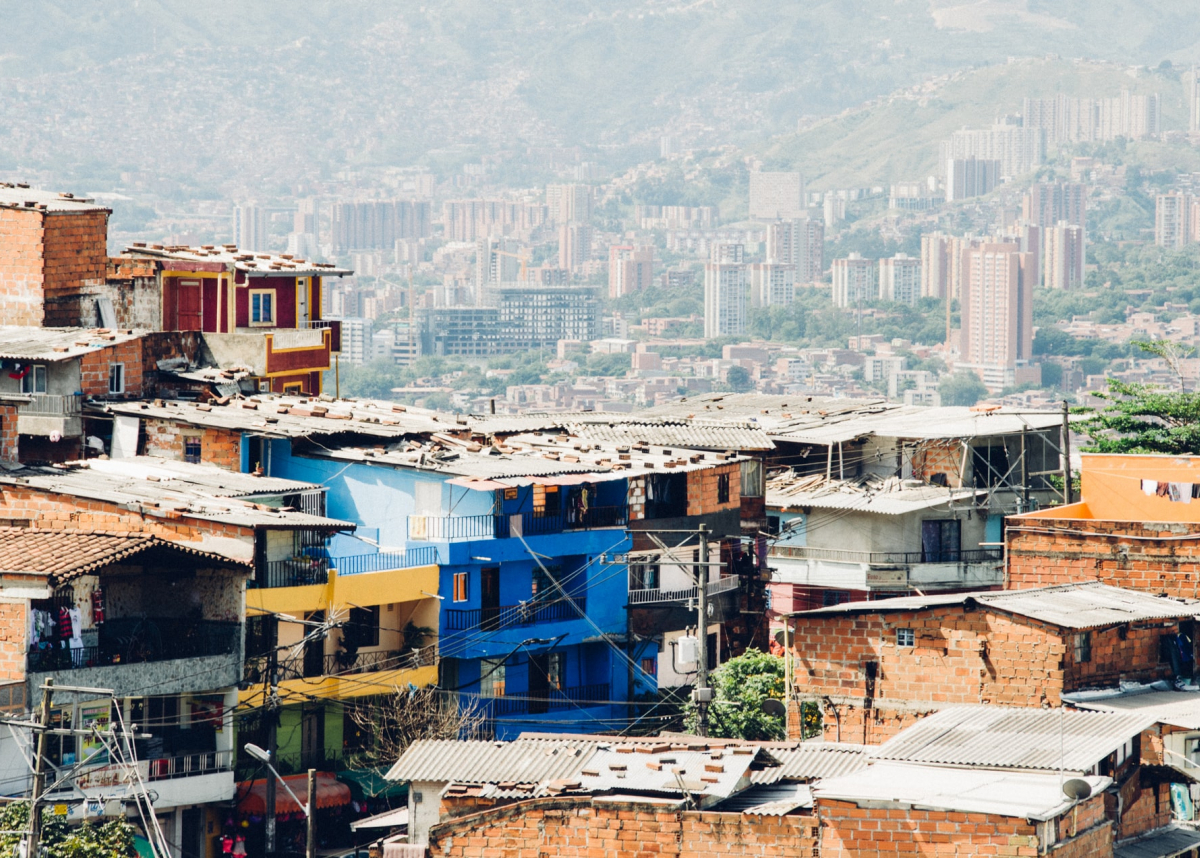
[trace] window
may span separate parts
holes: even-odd
[[[273,325],[275,321],[273,300],[274,296],[274,290],[254,290],[250,292],[251,310],[251,325]]]
[[[283,394],[300,395],[303,393],[303,383],[299,382],[288,382],[283,385]]]
[[[724,504],[729,502],[730,496],[730,478],[728,474],[719,474],[717,478],[717,497],[718,503]]]
[[[485,659],[481,660],[480,692],[482,697],[505,697],[505,664],[503,659]]]
[[[741,497],[762,497],[765,493],[765,488],[762,462],[755,460],[749,460],[741,463],[740,467]]]
[[[554,600],[562,597],[558,583],[561,576],[561,566],[554,565],[544,567],[538,566],[533,569],[531,593],[532,597],[544,600]]]
[[[453,601],[458,602],[463,602],[467,601],[469,597],[468,584],[468,577],[469,573],[464,572],[454,574],[453,583]]]
[[[556,690],[562,690],[564,686],[565,670],[565,654],[561,652],[552,652],[547,654],[546,665],[546,675],[549,688]]]
[[[186,462],[199,464],[201,462],[202,450],[202,445],[200,437],[184,437],[184,461]]]
[[[898,628],[896,631],[896,643],[897,647],[913,647],[915,644],[915,634],[913,629],[907,628]]]
[[[47,369],[45,365],[33,365],[25,368],[25,374],[21,379],[21,392],[28,394],[43,394],[47,392]]]
[[[657,668],[657,659],[652,657],[640,659],[640,667],[643,674],[650,677],[656,676]]]
[[[659,588],[659,576],[660,568],[658,563],[639,563],[630,565],[630,590],[650,590]]]
[[[114,363],[109,365],[108,394],[121,394],[125,392],[125,386],[124,365],[121,363]]]
[[[363,607],[353,607],[350,611],[348,628],[349,636],[355,645],[359,647],[374,647],[379,646],[380,636],[380,606]]]
[[[1074,657],[1075,663],[1080,664],[1090,662],[1091,658],[1091,632],[1083,632],[1075,634],[1073,639]]]
[[[960,555],[961,534],[960,522],[956,520],[933,520],[921,522],[922,554],[922,562],[935,563],[958,562]]]

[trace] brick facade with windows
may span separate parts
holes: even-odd
[[[236,472],[241,470],[241,434],[239,430],[198,427],[183,423],[159,419],[142,419],[143,454],[178,461],[194,461],[212,464]],[[195,442],[200,442],[198,451]],[[194,458],[197,451],[200,458]]]
[[[826,740],[879,744],[923,715],[950,705],[990,703],[1017,706],[1060,706],[1062,692],[1112,685],[1125,680],[1147,682],[1170,676],[1170,666],[1161,660],[1161,637],[1178,631],[1179,620],[1150,620],[1080,632],[970,604],[941,605],[920,610],[892,610],[886,601],[859,605],[878,606],[874,612],[798,614],[795,636],[795,684],[799,694],[825,703],[824,731]],[[913,647],[898,646],[896,636],[912,633]],[[1090,650],[1086,661],[1076,659],[1077,644]]]
[[[90,352],[80,357],[80,381],[81,391],[84,395],[102,398],[117,396],[136,398],[143,394],[143,343],[139,340],[133,340]],[[110,392],[110,369],[116,363],[123,367],[123,391]]]

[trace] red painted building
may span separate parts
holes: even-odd
[[[345,276],[353,272],[324,263],[316,263],[286,255],[240,252],[234,246],[176,247],[134,244],[117,261],[139,269],[134,279],[140,282],[130,292],[144,297],[149,291],[152,300],[141,299],[142,311],[143,321],[161,330],[199,331],[218,366],[247,368],[262,391],[320,394],[322,372],[331,368],[340,347],[340,322],[322,320],[322,278]]]

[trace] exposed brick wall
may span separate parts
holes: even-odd
[[[26,606],[23,602],[0,603],[0,681],[24,679],[25,668]]]
[[[794,655],[796,687],[801,696],[825,698],[838,709],[826,712],[825,737],[836,739],[839,719],[841,741],[876,743],[885,740],[923,714],[950,705],[989,703],[1017,706],[1059,706],[1062,692],[1127,680],[1148,681],[1168,675],[1168,666],[1159,662],[1159,638],[1178,627],[1174,622],[1154,621],[1091,631],[1091,661],[1076,664],[1072,632],[1024,618],[954,606],[909,613],[838,615],[805,618],[796,629]],[[896,629],[913,629],[915,647],[897,647]],[[868,663],[877,664],[873,688],[868,695]]]
[[[880,807],[862,808],[851,802],[817,799],[817,812],[820,822],[820,858],[878,858],[891,855],[1006,856],[1035,856],[1039,854],[1039,829],[1027,820],[990,814]],[[1102,796],[1097,796],[1079,805],[1074,814],[1069,813],[1057,821],[1061,845],[1049,853],[1064,858],[1111,855],[1112,827],[1105,819]]]
[[[195,544],[212,537],[227,537],[249,541],[253,539],[254,532],[252,528],[186,518],[161,518],[100,501],[93,501],[26,488],[4,487],[0,491],[0,518],[30,522],[31,527],[41,530],[89,529],[122,532],[150,533],[175,542]]]
[[[767,856],[811,856],[817,854],[816,819],[806,815],[764,817],[708,812],[675,812],[654,804],[594,802],[588,798],[574,799],[557,798],[526,801],[444,822],[430,830],[430,850],[433,855],[457,858],[513,858],[552,856],[556,858],[700,858],[712,855]]]
[[[138,340],[132,340],[85,354],[80,359],[81,390],[86,395],[101,397],[109,397],[109,366],[115,363],[124,364],[124,379],[125,397],[136,398],[143,394],[143,344]]]
[[[961,443],[956,440],[938,440],[921,443],[913,456],[911,464],[914,478],[929,482],[935,474],[944,474],[950,487],[962,487],[962,474],[963,452]]]
[[[1162,593],[1179,598],[1200,598],[1200,538],[1189,525],[1147,522],[1124,522],[1081,520],[1037,520],[1010,518],[1007,522],[1007,588],[1018,589],[1083,581],[1095,581],[1145,592]]]
[[[1149,783],[1142,785],[1136,782],[1140,780],[1135,777],[1133,787],[1129,792],[1129,802],[1121,810],[1114,835],[1115,839],[1122,840],[1138,836],[1170,824],[1171,819],[1170,787],[1168,783],[1157,784]]]
[[[16,406],[6,405],[0,405],[0,461],[18,462],[18,453],[17,410]]]
[[[740,509],[740,463],[732,463],[688,472],[687,477],[688,504],[687,515],[691,516],[707,514],[721,510]],[[718,502],[718,481],[721,474],[729,481],[729,494],[726,502]]]
[[[42,301],[44,294],[43,252],[44,248],[43,213],[35,210],[6,208],[0,208],[0,324],[41,326],[43,319]]]
[[[241,436],[239,431],[215,428],[200,429],[183,424],[161,419],[145,419],[143,423],[144,443],[144,454],[180,461],[184,460],[185,437],[197,437],[201,438],[201,461],[233,471],[241,471]]]
[[[45,215],[43,250],[45,307],[44,322],[45,326],[76,326],[80,324],[81,311],[80,298],[85,285],[103,283],[107,272],[107,234],[108,210],[84,212],[54,213]]]

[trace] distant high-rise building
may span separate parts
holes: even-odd
[[[374,359],[373,322],[370,318],[356,317],[343,317],[339,320],[341,324],[341,347],[340,360],[352,365],[360,366]]]
[[[476,301],[481,300],[485,290],[504,282],[515,282],[520,281],[523,255],[520,244],[514,239],[490,237],[476,239],[476,255],[474,285]]]
[[[591,223],[593,211],[593,189],[590,185],[578,184],[553,184],[546,187],[547,204],[551,222],[558,224],[572,222]]]
[[[332,208],[332,242],[335,254],[363,250],[378,250],[393,251],[398,240],[426,238],[432,234],[431,205],[428,201],[370,201],[334,204]]]
[[[609,251],[609,298],[617,298],[630,293],[647,289],[652,285],[654,258],[654,246],[612,245]]]
[[[549,210],[547,204],[509,200],[465,199],[445,201],[442,206],[443,237],[448,241],[473,241],[482,236],[495,236],[529,232],[545,225],[549,220]]]
[[[559,229],[559,267],[566,269],[576,274],[588,260],[591,254],[592,228],[590,224],[573,222],[562,224]]]
[[[766,239],[766,260],[794,265],[796,282],[804,284],[820,281],[824,272],[824,225],[820,220],[806,217],[768,224]]]
[[[795,298],[796,266],[791,263],[769,261],[749,264],[751,296],[752,306],[760,307],[791,304]]]
[[[978,371],[988,387],[1003,387],[1012,385],[1018,364],[1029,360],[1032,353],[1032,307],[1033,285],[1036,278],[1030,254],[1022,253],[1016,243],[983,243],[964,252],[965,277],[963,283],[961,309],[961,354],[964,364]]]
[[[826,192],[822,204],[824,226],[825,230],[834,230],[846,217],[846,200],[831,192]]]
[[[986,195],[996,188],[999,178],[1001,162],[997,160],[978,159],[972,156],[960,159],[956,158],[948,159],[946,163],[945,198],[950,202]]]
[[[921,281],[921,296],[942,299],[946,298],[950,285],[950,252],[951,238],[943,233],[935,232],[923,234],[921,238],[921,257],[920,261]]]
[[[1065,220],[1042,231],[1044,267],[1044,284],[1049,288],[1066,290],[1082,287],[1084,283],[1085,269],[1085,230],[1081,225],[1069,223]]]
[[[234,206],[232,224],[234,244],[242,251],[268,252],[269,223],[267,210],[255,204]]]
[[[1195,199],[1190,195],[1179,191],[1157,195],[1156,200],[1155,227],[1155,244],[1167,248],[1179,248],[1191,243],[1193,230],[1192,218]]]
[[[755,171],[750,173],[749,186],[749,218],[768,220],[797,218],[805,214],[804,191],[804,182],[800,173],[792,172],[767,172]]]
[[[877,278],[878,264],[873,260],[866,259],[857,253],[850,253],[848,258],[832,260],[832,300],[835,305],[841,307],[852,307],[861,302],[868,302],[878,298],[878,283]]]
[[[710,260],[705,266],[705,337],[712,338],[728,335],[740,335],[745,332],[747,279],[744,258],[744,246],[736,243],[715,243],[710,251]]]
[[[1006,124],[998,124],[989,129],[963,129],[953,132],[949,140],[942,144],[942,162],[974,158],[979,160],[1000,162],[1000,177],[1014,177],[1024,175],[1036,169],[1045,159],[1045,130],[1041,128],[1029,128]]]
[[[922,285],[921,260],[898,252],[891,258],[879,259],[879,291],[881,299],[915,305],[921,296]]]
[[[671,135],[664,135],[660,137],[660,158],[665,159],[670,158],[679,153],[679,147],[678,138]]]
[[[1021,252],[1030,254],[1033,276],[1038,279],[1042,276],[1045,247],[1045,230],[1041,226],[1024,219],[1011,224],[996,237],[996,241],[1007,242],[1013,242],[1017,244]],[[1035,279],[1033,285],[1037,285],[1042,281]]]
[[[1023,198],[1022,215],[1025,220],[1045,229],[1062,221],[1082,226],[1086,225],[1086,185],[1075,183],[1034,183]]]
[[[710,229],[717,225],[719,218],[719,207],[710,206],[638,205],[635,208],[635,216],[641,229],[649,230],[658,229],[672,230],[679,229]]]
[[[317,201],[312,198],[298,200],[297,208],[294,215],[293,232],[303,234],[307,233],[317,235],[319,228],[319,210]]]
[[[1119,138],[1140,139],[1157,136],[1162,133],[1161,116],[1161,100],[1159,95],[1135,95],[1124,89],[1119,96],[1106,98],[1079,98],[1062,95],[1045,99],[1024,99],[1022,112],[1024,128],[1045,132],[1048,143],[1103,142]]]
[[[1189,131],[1194,132],[1200,131],[1200,74],[1195,66],[1186,75],[1185,80],[1189,111]]]

